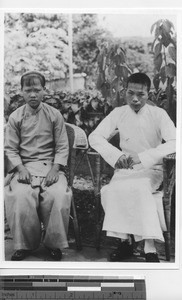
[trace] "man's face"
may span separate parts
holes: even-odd
[[[22,89],[22,91],[23,97],[25,101],[31,108],[36,109],[39,105],[43,99],[44,91],[44,89],[41,84],[39,79],[37,77],[32,85],[28,86],[25,83]]]
[[[130,107],[130,108],[136,112],[137,112],[145,105],[147,100],[148,100],[148,91],[147,86],[141,84],[135,83],[129,83],[126,92],[126,99],[127,103]]]

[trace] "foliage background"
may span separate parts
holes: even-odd
[[[161,27],[160,21],[153,26],[154,36],[152,30],[149,34],[150,38],[134,37],[116,38],[110,31],[100,25],[97,14],[73,14],[73,69],[74,73],[86,73],[86,83],[85,90],[79,91],[72,93],[60,89],[52,91],[48,90],[45,101],[59,109],[63,113],[65,120],[80,126],[89,134],[95,127],[98,123],[113,107],[124,104],[124,83],[130,72],[146,72],[154,82],[152,93],[150,95],[150,100],[156,104],[167,109],[168,100],[164,79],[170,78],[172,85],[172,94],[169,96],[174,106],[169,109],[173,109],[173,113],[172,118],[175,119],[175,72],[173,68],[164,69],[164,46],[158,47],[157,44],[167,44],[165,55],[165,59],[170,59],[169,64],[176,64],[171,61],[170,53],[168,53],[167,48],[176,47],[171,41],[175,42],[170,32],[171,28]],[[34,69],[44,73],[46,80],[67,79],[69,75],[68,24],[68,14],[18,13],[5,13],[5,30],[4,35],[5,39],[4,54],[5,107],[5,119],[7,120],[9,114],[20,105],[24,104],[20,92],[20,76],[26,71]],[[161,32],[165,34],[160,41]],[[174,60],[174,48],[172,54]],[[166,77],[165,69],[168,73]],[[96,116],[92,116],[95,111]],[[173,83],[171,79],[173,76]],[[124,58],[122,56],[124,52]]]
[[[64,14],[20,13],[5,13],[5,54],[4,58],[5,64],[5,84],[18,87],[20,75],[27,70],[32,69],[37,69],[45,74],[47,79],[64,78],[68,75],[68,65],[69,61],[68,52],[68,15]],[[73,14],[73,62],[74,72],[84,73],[96,80],[94,76],[97,66],[96,58],[100,45],[103,41],[109,44],[122,43],[125,49],[129,50],[127,54],[129,64],[134,68],[152,74],[151,64],[152,60],[152,56],[147,46],[147,41],[135,39],[128,39],[124,41],[113,37],[112,33],[98,25],[98,16],[95,14]]]

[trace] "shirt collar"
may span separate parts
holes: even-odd
[[[137,116],[137,115],[141,115],[141,114],[145,113],[145,112],[147,108],[147,104],[145,104],[137,113],[132,109],[130,109],[132,108],[128,105],[130,111]]]
[[[31,114],[35,114],[39,112],[41,110],[42,106],[42,101],[36,109],[33,109],[30,105],[26,104],[26,112]]]

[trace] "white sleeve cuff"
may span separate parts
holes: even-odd
[[[113,147],[113,150],[111,154],[111,151],[109,155],[104,157],[104,158],[108,164],[109,164],[114,168],[116,163],[118,160],[124,153],[120,150],[115,147]]]

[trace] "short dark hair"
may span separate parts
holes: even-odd
[[[37,78],[39,79],[42,86],[43,88],[45,85],[45,78],[40,72],[34,71],[31,71],[24,73],[21,78],[21,90],[23,87],[25,83],[28,86],[30,86],[35,83],[35,79]]]
[[[127,86],[126,84],[127,88],[129,83],[134,83],[141,84],[147,86],[148,92],[150,89],[151,85],[151,81],[149,77],[144,73],[133,73],[132,76],[131,74],[129,78],[128,76],[127,82]]]

